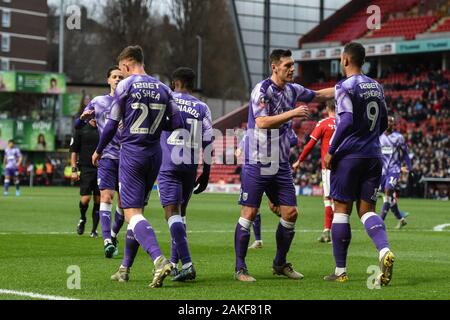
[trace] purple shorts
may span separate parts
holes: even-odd
[[[98,173],[97,172],[98,177],[97,182],[98,180],[98,186],[100,190],[114,190],[118,191],[118,186],[119,164],[119,160],[117,159],[102,158],[99,162]]]
[[[291,169],[289,163],[281,163],[277,173],[273,175],[261,175],[261,166],[247,164],[243,165],[241,176],[241,190],[239,202],[240,205],[255,208],[259,208],[262,200],[263,193],[265,192],[272,204],[286,206],[297,206],[297,201]]]
[[[395,190],[397,187],[398,181],[400,174],[401,173],[392,173],[390,172],[385,175],[383,175],[382,174],[380,187],[382,192],[385,192],[385,190]]]
[[[5,168],[5,177],[14,177],[18,176],[18,172],[17,168]]]
[[[119,168],[119,191],[121,199],[122,208],[126,209],[131,208],[144,208],[147,204],[152,189],[160,169],[161,163],[161,149],[157,149],[151,156],[143,157],[134,156],[122,151],[120,155]]]
[[[380,184],[382,168],[382,163],[381,159],[375,158],[344,158],[333,163],[330,180],[331,184],[331,197],[335,200],[343,202],[355,201],[359,199],[372,203],[376,203],[377,197],[377,192]]]
[[[187,206],[193,191],[195,184],[196,180],[197,170],[193,171],[182,171],[168,170],[166,171],[160,171],[158,178],[158,188],[160,196],[160,201],[162,206],[165,207],[169,205],[175,205],[180,204],[183,206]]]

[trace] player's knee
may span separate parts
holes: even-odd
[[[104,203],[112,204],[113,201],[113,197],[114,193],[112,192],[108,191],[104,190],[106,191],[102,191],[101,194],[100,200],[103,204]]]
[[[258,210],[258,208],[249,207],[243,206],[241,209],[241,217],[250,221],[253,221],[255,218],[257,214]]]
[[[296,221],[298,217],[298,211],[296,207],[284,207],[286,208],[282,208],[281,213],[283,219],[290,222],[296,222]]]

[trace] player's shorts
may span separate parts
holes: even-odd
[[[400,173],[390,173],[390,172],[385,175],[383,175],[382,174],[380,187],[382,192],[385,192],[385,190],[396,190],[398,185],[398,181],[399,179]]]
[[[17,168],[5,168],[5,177],[16,177],[18,176],[18,172]]]
[[[121,199],[122,208],[126,209],[131,208],[144,208],[147,204],[152,189],[157,177],[161,164],[161,149],[158,149],[153,155],[145,157],[140,157],[123,152],[120,153],[119,170],[119,192]]]
[[[89,168],[81,167],[80,170],[80,194],[81,196],[96,195],[96,196],[100,195],[100,192],[97,183],[97,169],[93,168]]]
[[[120,160],[116,159],[103,158],[99,160],[98,174],[98,178],[97,182],[100,190],[114,190],[118,191],[118,185],[119,165],[119,161]]]
[[[160,196],[160,201],[162,206],[165,207],[172,204],[173,205],[181,204],[183,206],[187,206],[193,191],[195,184],[196,180],[197,170],[187,171],[182,171],[168,170],[166,171],[160,171],[158,178],[158,188]]]
[[[361,199],[367,202],[376,203],[377,197],[377,192],[380,184],[382,168],[382,164],[381,159],[375,158],[358,158],[352,159],[345,158],[339,160],[334,163],[331,172],[330,180],[331,184],[331,197],[335,200],[342,202],[357,201],[355,200]]]
[[[322,169],[322,181],[323,191],[324,197],[329,197],[330,195],[330,177],[331,171],[327,169]]]
[[[281,163],[277,173],[273,175],[261,175],[261,166],[244,164],[242,170],[241,190],[239,204],[245,206],[259,208],[262,200],[263,193],[266,193],[270,201],[276,205],[287,206],[297,206],[297,201],[291,169],[289,163]]]

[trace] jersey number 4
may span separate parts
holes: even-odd
[[[130,134],[154,134],[157,130],[164,116],[166,108],[166,104],[152,104],[148,105],[141,103],[135,103],[131,105],[131,108],[135,110],[139,109],[142,111],[140,115],[133,124],[130,129]],[[150,128],[142,127],[141,126],[148,116],[150,110],[155,110],[159,111],[155,119]]]
[[[189,148],[197,149],[199,146],[198,140],[200,132],[198,132],[200,123],[201,122],[195,119],[189,118],[185,120],[190,126],[190,131],[188,137],[185,137],[187,130],[181,129],[176,130],[171,134],[167,140],[167,144],[171,145],[180,146],[184,145]]]

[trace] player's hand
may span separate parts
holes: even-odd
[[[405,173],[409,173],[409,172],[408,168],[404,166],[405,167],[401,167],[401,172]]]
[[[80,116],[80,120],[85,121],[91,118],[93,115],[95,111],[93,110],[87,110],[83,112]]]
[[[71,181],[74,182],[78,181],[79,179],[79,177],[78,172],[72,172],[71,177]]]
[[[325,155],[324,162],[326,169],[332,170],[331,169],[331,164],[333,157],[333,156],[328,153]]]
[[[124,126],[123,122],[124,121],[120,120],[118,128],[120,129],[118,130],[123,130]]]
[[[96,150],[92,156],[92,164],[96,167],[98,167],[98,162],[100,159],[102,154],[97,153],[97,152]]]
[[[239,148],[237,148],[235,152],[235,156],[238,158],[241,156],[242,152],[243,151]]]
[[[198,178],[196,181],[194,188],[194,194],[199,194],[201,193],[207,188],[209,180],[209,172],[203,172]]]
[[[294,117],[304,118],[308,118],[309,116],[309,110],[307,106],[303,105],[293,109],[294,115]]]
[[[300,160],[297,160],[292,166],[293,171],[296,172],[299,168],[301,164]]]

